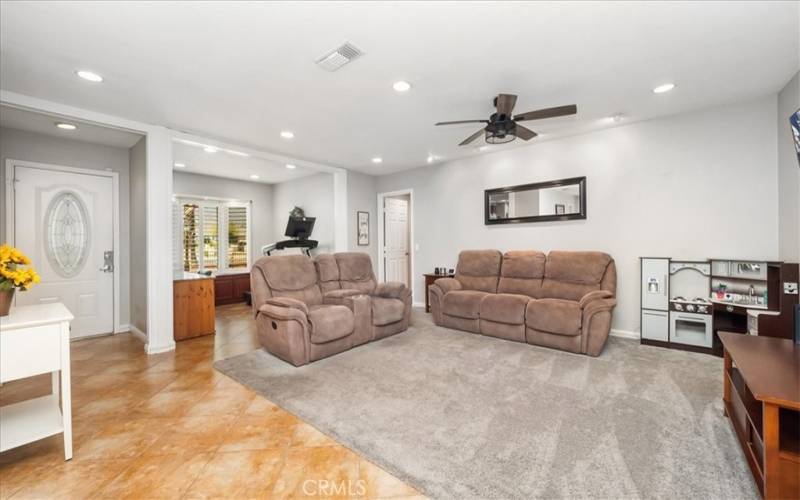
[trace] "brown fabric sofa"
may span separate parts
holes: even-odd
[[[404,285],[397,283],[377,284],[368,254],[343,253],[331,255],[321,255],[315,260],[303,255],[263,257],[254,264],[251,271],[251,290],[260,343],[269,352],[297,367],[407,329],[410,315],[411,294]]]
[[[438,325],[506,339],[596,356],[602,351],[610,330],[612,312],[616,302],[616,270],[614,260],[606,253],[553,251],[547,255],[538,251],[510,251],[503,254],[496,250],[472,250],[460,252],[455,278],[439,278],[429,289],[431,310],[434,322]]]

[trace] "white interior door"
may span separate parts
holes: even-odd
[[[114,222],[113,181],[111,177],[17,165],[13,167],[14,183],[14,245],[30,257],[41,278],[41,282],[25,292],[15,294],[17,305],[61,302],[76,316],[71,325],[71,338],[114,332],[114,326]]]
[[[402,199],[384,198],[384,273],[386,281],[397,281],[409,285],[409,243],[408,220],[408,201]]]

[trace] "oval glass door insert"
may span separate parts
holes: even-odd
[[[45,246],[47,257],[53,269],[62,277],[69,278],[76,276],[82,269],[88,256],[90,235],[88,213],[84,203],[76,193],[69,191],[62,191],[51,200],[44,217],[46,226],[45,233]]]

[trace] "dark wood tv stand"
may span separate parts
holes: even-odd
[[[765,499],[796,498],[800,495],[800,347],[791,340],[747,335],[730,332],[720,332],[719,337],[724,350],[724,391],[723,396],[725,411],[738,438],[758,488]]]

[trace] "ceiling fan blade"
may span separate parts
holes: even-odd
[[[516,103],[517,97],[516,95],[508,94],[499,94],[496,98],[495,102],[498,114],[503,115],[510,116]]]
[[[537,133],[519,124],[515,124],[515,135],[520,138],[526,141],[530,140],[538,135]]]
[[[436,126],[445,125],[461,124],[474,123],[489,123],[489,121],[487,120],[462,120],[460,121],[456,121],[438,122],[435,124]]]
[[[485,133],[485,128],[484,130],[483,128],[478,131],[470,136],[459,144],[459,146],[463,146],[468,144],[472,142],[480,136]]]
[[[547,108],[520,114],[514,117],[514,121],[521,121],[543,119],[569,115],[573,115],[577,113],[577,105],[567,105],[551,108]]]

